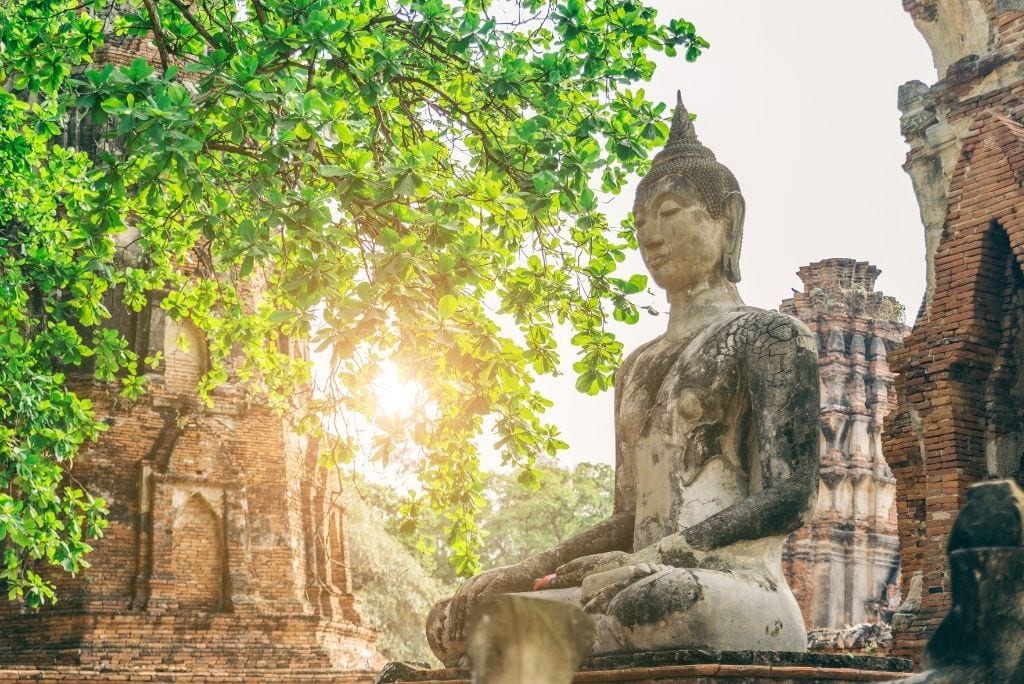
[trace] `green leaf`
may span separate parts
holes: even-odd
[[[441,297],[438,301],[438,310],[439,316],[443,319],[447,319],[452,317],[458,306],[457,299],[453,296],[449,294]]]
[[[268,317],[268,322],[275,324],[282,324],[290,322],[300,316],[300,314],[293,311],[279,310],[271,313]]]

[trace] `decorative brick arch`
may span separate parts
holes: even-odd
[[[985,115],[972,125],[951,179],[944,232],[934,258],[935,286],[930,307],[923,311],[903,346],[889,358],[896,375],[897,409],[886,422],[884,450],[896,478],[904,593],[915,573],[922,574],[920,610],[905,624],[897,626],[894,654],[917,656],[949,608],[949,574],[946,562],[946,544],[953,521],[964,504],[967,487],[988,476],[986,449],[991,403],[988,389],[1006,337],[1007,305],[1020,285],[1019,268],[1024,258],[1024,128],[1004,115]]]
[[[177,513],[174,522],[168,569],[175,579],[175,598],[180,609],[218,612],[224,609],[230,595],[225,586],[226,570],[226,551],[221,517],[205,497],[198,492],[191,495],[186,503]]]

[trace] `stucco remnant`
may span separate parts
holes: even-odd
[[[781,311],[799,318],[810,329],[818,344],[821,391],[821,472],[817,504],[811,521],[788,538],[782,564],[810,629],[831,628],[818,634],[819,647],[825,647],[825,634],[837,634],[836,644],[852,640],[836,630],[863,623],[876,623],[899,604],[899,562],[895,502],[895,480],[882,452],[881,438],[882,420],[895,405],[887,354],[898,347],[907,330],[903,322],[903,308],[895,299],[873,289],[880,270],[870,264],[849,259],[827,259],[801,268],[798,273],[805,288],[780,304]]]

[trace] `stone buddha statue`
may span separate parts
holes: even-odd
[[[666,332],[633,352],[621,366],[615,380],[616,474],[613,516],[555,547],[511,566],[492,569],[466,581],[453,596],[438,603],[428,616],[427,636],[435,655],[451,666],[465,653],[464,625],[468,614],[487,595],[518,592],[580,604],[596,621],[592,654],[659,649],[695,649],[805,651],[806,635],[801,614],[781,571],[781,551],[786,535],[799,527],[811,512],[818,486],[818,370],[816,341],[802,323],[786,315],[744,306],[736,288],[745,204],[734,175],[698,140],[690,116],[679,101],[668,141],[638,188],[633,208],[639,249],[654,282],[666,292],[670,308]]]

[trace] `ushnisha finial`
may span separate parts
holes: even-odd
[[[666,148],[675,144],[679,144],[686,140],[697,140],[694,126],[689,113],[682,101],[681,92],[677,90],[677,102],[672,121]]]
[[[668,176],[676,176],[694,184],[704,200],[710,212],[716,217],[720,216],[726,195],[739,191],[738,183],[729,169],[716,160],[714,153],[699,141],[689,113],[682,101],[681,92],[677,91],[677,102],[665,147],[654,158],[650,171],[640,182],[638,194],[654,183]]]

